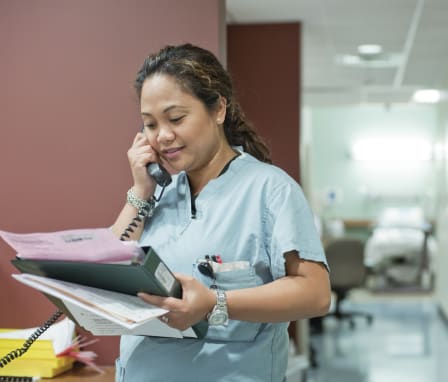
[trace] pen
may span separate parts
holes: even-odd
[[[212,258],[213,261],[217,263],[222,264],[222,260],[220,255],[213,255]]]

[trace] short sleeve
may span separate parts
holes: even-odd
[[[274,279],[285,276],[284,255],[287,252],[296,250],[299,254],[300,258],[323,263],[328,267],[318,232],[314,222],[314,217],[303,193],[299,185],[289,182],[277,188],[271,197],[267,211],[269,215],[266,220],[267,222],[267,229],[272,231],[265,236],[270,241],[266,244],[271,257],[271,266]]]

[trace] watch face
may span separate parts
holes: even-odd
[[[227,322],[228,318],[228,317],[227,313],[220,311],[215,311],[210,315],[209,320],[208,319],[210,325],[223,325]]]

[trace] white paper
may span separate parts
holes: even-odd
[[[136,296],[132,296],[120,293],[81,285],[30,274],[14,274],[13,277],[27,285],[65,301],[69,301],[90,311],[130,329],[134,328],[137,324],[158,317],[168,312],[166,310],[156,307],[146,303]]]
[[[140,335],[151,335],[165,337],[170,337],[183,338],[182,333],[178,330],[170,327],[166,325],[158,319],[148,321],[140,325],[136,326],[132,329],[128,329],[111,321],[101,317],[67,301],[65,303],[67,308],[79,324],[83,327],[88,329],[92,334],[105,336],[112,335],[123,335],[127,334]]]
[[[56,354],[62,351],[68,347],[71,343],[73,339],[75,331],[75,324],[70,319],[66,318],[50,326],[39,338],[39,340],[52,340],[54,350]],[[0,339],[21,339],[25,340],[38,328],[36,327],[34,328],[30,328],[18,330],[14,330],[0,333]]]
[[[113,335],[130,334],[180,338],[184,336],[196,338],[197,336],[191,328],[183,332],[172,328],[156,319],[168,311],[146,303],[136,296],[132,296],[116,292],[95,288],[29,274],[12,274],[15,279],[29,286],[62,300],[69,311],[82,327],[97,335]]]

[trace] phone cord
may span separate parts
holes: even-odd
[[[120,236],[120,241],[124,241],[130,238],[130,234],[134,232],[134,229],[138,227],[148,215],[148,210],[144,208],[140,209],[139,209],[136,215]],[[153,200],[156,202],[160,201],[161,198],[166,187],[167,186],[164,186],[161,191],[159,196],[157,197],[153,196]]]
[[[56,322],[63,313],[62,311],[58,310],[42,325],[31,334],[28,338],[23,344],[22,347],[12,351],[0,359],[0,368],[4,367],[13,360],[23,355],[38,338],[54,323]]]
[[[132,221],[127,227],[121,235],[120,238],[121,241],[124,241],[130,238],[130,234],[134,232],[134,228],[137,228],[140,223],[144,220],[145,216],[145,215],[140,213],[140,209],[136,215],[132,220]]]

